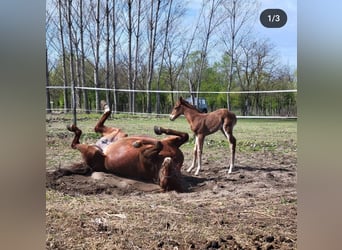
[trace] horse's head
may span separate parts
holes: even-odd
[[[159,171],[159,184],[163,190],[167,191],[174,190],[178,192],[183,192],[182,179],[180,169],[176,168],[176,163],[170,157],[166,157],[163,162],[161,167]]]
[[[184,114],[184,111],[183,106],[184,102],[187,102],[181,97],[179,97],[179,100],[178,100],[173,108],[173,109],[170,115],[170,120],[173,121],[177,118],[182,114]]]

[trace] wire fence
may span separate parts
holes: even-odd
[[[179,96],[183,96],[194,94],[208,100],[208,112],[209,112],[222,107],[215,104],[215,102],[211,100],[216,98],[219,95],[232,95],[232,102],[233,102],[231,110],[236,113],[238,118],[259,119],[263,119],[267,118],[272,119],[297,119],[297,110],[296,97],[297,89],[273,90],[259,90],[237,91],[199,91],[193,92],[178,90],[174,91],[166,90],[140,90],[120,89],[85,87],[75,87],[75,91],[87,91],[92,94],[96,91],[100,92],[100,98],[105,99],[106,91],[112,93],[115,91],[119,96],[116,111],[112,106],[113,113],[120,114],[129,114],[154,116],[168,116],[172,108],[170,104],[163,104],[168,107],[162,108],[160,113],[153,112],[146,112],[142,107],[141,99],[144,99],[147,93],[164,95],[164,96],[172,94],[176,99]],[[46,112],[55,114],[72,112],[74,108],[68,107],[64,107],[60,97],[60,91],[67,89],[71,90],[72,86],[49,86],[45,87],[49,90],[50,100],[50,105],[47,105]],[[90,97],[91,102],[88,109],[81,108],[80,104],[76,109],[76,113],[94,113],[103,112],[100,110],[96,110],[92,104],[94,101],[94,97]],[[135,93],[137,100],[137,107],[134,112],[128,111],[128,94]],[[241,106],[247,106],[246,103],[242,103],[241,99],[245,100],[245,102],[249,102],[250,110],[245,113],[241,112],[242,108]],[[239,98],[235,97],[240,95],[249,96],[249,99]],[[263,103],[257,105],[265,107],[261,109],[256,106],[255,102]],[[59,91],[58,95],[54,94],[53,91]],[[80,102],[80,96],[78,101]]]

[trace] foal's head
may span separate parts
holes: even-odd
[[[184,114],[184,109],[187,108],[191,110],[196,111],[195,113],[200,113],[200,112],[196,107],[192,105],[181,97],[179,97],[179,99],[176,103],[170,115],[170,120],[173,121],[181,115]]]

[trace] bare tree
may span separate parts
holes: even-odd
[[[246,40],[241,45],[242,50],[239,60],[239,62],[236,66],[237,73],[241,90],[246,91],[256,90],[260,90],[261,84],[269,81],[269,75],[271,75],[273,70],[276,65],[275,60],[272,55],[272,51],[273,47],[266,41],[254,41]],[[259,94],[253,94],[247,93],[242,96],[241,103],[242,115],[249,115],[251,110],[252,104],[252,96],[259,103]]]
[[[48,64],[48,51],[46,47],[46,88],[47,86],[46,91],[46,101],[47,113],[51,113],[50,95],[49,89],[50,88],[48,88],[50,84],[49,83],[49,79],[50,79],[49,75]]]
[[[110,52],[110,17],[109,0],[106,0],[105,10],[106,28],[106,70],[105,85],[106,89],[109,89],[110,87],[110,78],[109,80],[110,74],[110,60],[109,56]],[[108,91],[106,91],[106,101],[110,108],[112,105],[112,103],[110,97],[110,92]]]
[[[63,96],[64,102],[64,112],[68,112],[69,103],[68,98],[68,87],[67,89],[68,83],[67,72],[66,67],[67,69],[66,62],[66,55],[64,38],[64,34],[63,15],[63,5],[62,0],[58,0],[58,4],[59,22],[59,31],[61,44],[62,54],[62,60],[63,78],[64,92]]]
[[[80,55],[80,50],[79,45],[80,47],[79,30],[80,23],[79,16],[78,7],[77,5],[79,2],[74,3],[71,7],[71,23],[72,21],[71,30],[71,38],[69,34],[69,38],[73,45],[73,50],[74,74],[75,80],[74,78],[74,88],[72,91],[76,92],[73,98],[75,98],[75,106],[79,108],[81,108],[81,89],[76,89],[75,87],[79,87],[81,83],[81,76]]]
[[[186,60],[187,57],[189,52],[187,48],[191,47],[190,43],[185,49],[183,49],[179,56],[176,53],[177,49],[181,47],[183,45],[183,41],[181,36],[182,35],[178,33],[174,38],[175,39],[170,39],[168,40],[166,54],[167,52],[166,60],[165,64],[166,64],[168,75],[168,79],[171,92],[171,106],[174,106],[174,100],[175,100],[174,96],[173,91],[181,89],[179,87],[179,80],[184,68]],[[175,97],[178,99],[179,95]]]
[[[46,63],[46,103],[47,113],[51,113],[52,111],[50,95],[50,88],[49,90],[50,82],[50,76],[49,65],[48,48],[50,44],[50,42],[46,41],[45,55]],[[49,30],[49,28],[52,22],[52,13],[47,10],[46,13],[46,21],[45,26],[46,24],[46,30]],[[48,33],[46,37],[48,40]],[[52,39],[50,38],[49,40],[51,41]]]
[[[135,32],[135,53],[134,66],[134,70],[132,84],[132,89],[135,90],[136,90],[137,83],[138,77],[138,70],[139,64],[138,66],[139,60],[140,40],[140,35],[141,37],[140,30],[142,16],[141,11],[142,13],[141,0],[138,0],[137,5],[138,3],[137,10],[137,20]],[[133,92],[132,94],[132,98],[133,106],[132,104],[133,110],[133,114],[135,111],[135,92]]]
[[[116,0],[113,0],[112,7],[112,34],[113,46],[112,53],[113,73],[113,102],[114,112],[117,112],[117,90],[116,92],[117,86],[117,67],[116,63],[117,51],[117,36],[116,38],[117,32],[117,25],[116,4]]]
[[[96,39],[95,56],[94,75],[94,84],[96,88],[99,88],[100,87],[99,78],[99,73],[100,47],[100,0],[97,0],[96,14],[95,18],[96,24]],[[96,111],[100,110],[100,106],[99,93],[97,89],[95,91],[95,103]]]
[[[150,17],[148,21],[149,23],[148,27],[149,27],[148,37],[149,39],[149,53],[148,57],[147,78],[147,112],[150,113],[152,112],[152,108],[151,93],[149,92],[151,89],[153,76],[154,74],[155,59],[156,41],[157,34],[158,28],[158,23],[160,7],[161,0],[157,0],[157,4],[156,9],[154,5],[155,0],[151,0]]]
[[[254,18],[257,10],[257,2],[254,0],[226,0],[223,5],[227,16],[225,24],[222,30],[222,40],[227,50],[227,54],[230,56],[229,79],[228,77],[227,90],[228,91],[227,98],[227,108],[231,110],[230,93],[233,81],[234,69],[236,66],[237,58],[236,53],[243,40],[247,37],[251,30],[251,27],[249,21]]]
[[[202,18],[203,11],[204,9],[204,5],[202,5],[201,10],[199,14],[197,19],[195,28],[191,32],[191,27],[185,28],[183,32],[177,30],[177,32],[171,33],[171,36],[169,36],[167,47],[167,52],[168,72],[170,84],[170,90],[172,91],[180,89],[180,83],[181,75],[184,74],[189,84],[189,90],[192,94],[192,88],[194,80],[191,79],[189,72],[186,66],[191,55],[191,51],[196,37],[199,29],[199,25]],[[175,16],[181,17],[184,13],[185,10],[182,8],[178,8],[177,14]],[[174,107],[174,96],[171,92],[171,103]],[[191,33],[191,35],[188,39],[184,39],[186,33]],[[180,7],[179,3],[174,5]]]
[[[206,61],[207,63],[207,58],[209,41],[214,31],[222,22],[222,18],[218,15],[222,0],[211,0],[211,4],[210,7],[209,12],[206,17],[205,15],[204,21],[208,20],[208,23],[205,22],[204,25],[205,36],[202,45],[200,57],[200,65],[197,80],[197,86],[196,91],[197,103],[199,100],[199,93],[201,85],[202,77],[203,72]],[[202,4],[205,6],[207,1],[203,0]]]
[[[169,90],[174,91],[179,89],[178,83],[179,83],[180,76],[183,71],[186,59],[191,49],[195,34],[198,26],[197,25],[188,43],[185,38],[185,34],[189,34],[188,29],[184,28],[180,28],[182,24],[182,18],[184,17],[186,10],[182,0],[173,0],[169,2],[169,6],[168,17],[166,23],[167,29],[167,35],[165,35],[162,54],[164,54],[162,64],[159,66],[161,67],[160,72],[164,66],[167,73],[166,80],[167,86],[169,86]],[[170,94],[171,106],[174,106],[174,94],[172,91]],[[170,9],[171,11],[170,16],[169,13]]]
[[[83,12],[83,0],[80,0],[79,9],[80,14],[79,12],[80,23],[79,27],[80,31],[81,55],[80,64],[81,64],[80,69],[81,79],[81,87],[85,88],[86,83],[85,66],[85,57],[84,38],[84,31]],[[82,89],[83,102],[86,113],[89,113],[88,96],[87,90],[86,89]]]
[[[271,81],[270,76],[273,75],[273,72],[276,67],[276,60],[273,56],[272,52],[275,48],[265,40],[256,44],[254,55],[255,57],[255,69],[254,90],[257,91],[264,90],[261,88],[265,87],[267,90],[267,84]],[[262,108],[261,97],[260,93],[255,93],[254,98],[256,113],[261,113]]]
[[[89,39],[91,43],[93,54],[94,61],[93,74],[94,83],[95,91],[95,108],[97,112],[100,110],[100,106],[99,93],[98,89],[96,89],[100,87],[99,77],[100,61],[100,49],[101,35],[100,31],[101,25],[100,27],[101,22],[100,18],[100,0],[96,0],[96,5],[95,7],[91,1],[90,11],[90,15],[95,23],[95,36],[94,38],[93,31],[93,27],[91,24],[88,28]]]
[[[167,45],[168,37],[170,31],[171,13],[173,0],[170,0],[169,2],[169,6],[166,19],[166,25],[164,35],[164,41],[162,51],[161,59],[160,64],[158,77],[157,82],[157,90],[160,90],[160,82],[163,69],[163,65],[165,54],[166,49]],[[157,105],[156,112],[158,115],[160,112],[160,94],[161,93],[157,92],[156,105]]]
[[[75,82],[75,78],[74,59],[74,55],[72,37],[72,0],[68,0],[68,16],[67,14],[68,20],[68,28],[69,40],[70,60],[70,70],[71,90],[72,104],[73,118],[73,124],[77,125],[76,112],[76,101]]]
[[[128,4],[128,70],[127,75],[128,80],[129,96],[129,111],[132,112],[133,112],[134,107],[133,109],[134,104],[132,98],[132,94],[131,90],[133,90],[132,81],[132,46],[133,48],[132,39],[133,32],[132,23],[132,0],[128,0],[127,2]]]

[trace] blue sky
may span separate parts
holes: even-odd
[[[258,0],[261,4],[261,12],[265,9],[281,9],[285,11],[287,15],[287,23],[281,28],[267,28],[263,26],[259,21],[255,27],[258,36],[268,38],[272,44],[276,45],[276,50],[279,54],[281,58],[279,58],[282,63],[288,65],[293,69],[297,69],[297,0]]]
[[[293,70],[297,68],[297,0],[257,0],[260,4],[260,10],[258,14],[256,22],[254,26],[255,30],[255,35],[261,39],[268,39],[270,43],[275,46],[275,51],[279,57],[278,59],[282,64],[287,65]],[[278,28],[267,28],[262,25],[259,20],[259,17],[264,9],[281,9],[286,12],[287,16],[287,22],[284,27]],[[191,18],[194,18],[199,11],[201,6],[202,0],[189,0],[188,7],[189,9]]]

